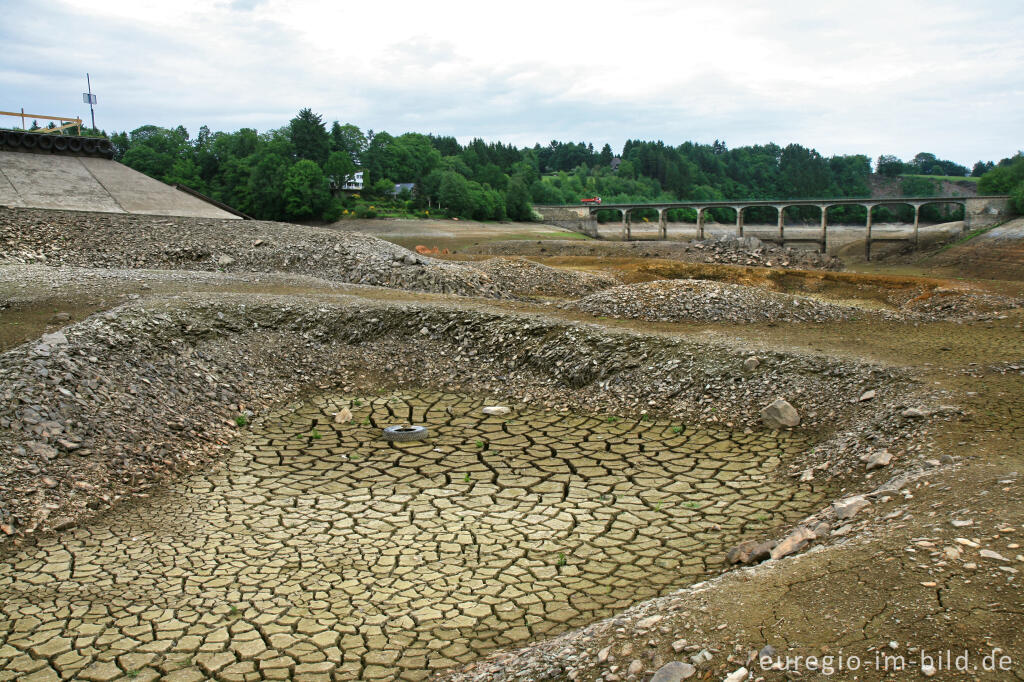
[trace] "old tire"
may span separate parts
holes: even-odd
[[[401,426],[397,425],[387,427],[383,429],[382,436],[384,440],[394,442],[402,442],[422,440],[428,437],[429,433],[428,429],[423,426]]]
[[[52,150],[54,146],[55,138],[50,135],[39,137],[38,144],[39,149],[46,151]]]
[[[82,139],[75,137],[71,137],[68,142],[68,150],[74,152],[80,152],[82,149]]]
[[[55,151],[66,151],[68,148],[68,142],[67,138],[63,137],[58,137],[54,139],[54,143],[53,147]]]
[[[98,148],[98,144],[96,140],[87,139],[83,141],[82,146],[83,152],[89,154],[93,154],[97,152]]]

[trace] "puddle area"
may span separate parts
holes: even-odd
[[[701,579],[741,537],[798,520],[823,503],[829,492],[775,474],[782,463],[810,445],[801,437],[701,429],[665,422],[537,411],[487,417],[480,400],[451,394],[398,393],[363,397],[325,395],[272,414],[219,466],[167,487],[152,497],[11,555],[0,566],[0,680],[15,679],[184,679],[423,679],[438,669],[469,662],[494,649],[518,645],[577,627]],[[404,423],[428,425],[428,440],[391,444],[381,440],[381,427]],[[332,417],[346,406],[354,419],[338,425]]]

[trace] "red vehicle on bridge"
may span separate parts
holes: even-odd
[[[582,198],[581,203],[589,204],[593,204],[600,205],[602,201],[601,197],[597,196],[598,197],[586,198]]]

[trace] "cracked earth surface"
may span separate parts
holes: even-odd
[[[435,670],[475,660],[483,653],[577,627],[700,579],[738,536],[791,523],[822,502],[828,491],[773,475],[782,462],[808,445],[802,436],[699,430],[665,422],[541,412],[486,417],[481,401],[449,394],[395,394],[383,397],[322,396],[269,416],[220,468],[192,476],[147,500],[11,556],[0,568],[0,679],[303,679],[423,679]],[[390,445],[379,438],[380,427],[396,423],[428,424],[432,437],[423,441]],[[337,424],[333,417],[343,406],[351,409],[353,421]]]

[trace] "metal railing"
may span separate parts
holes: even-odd
[[[16,112],[0,111],[0,116],[5,116],[19,118],[21,119],[21,130],[29,130],[26,124],[26,119],[37,120],[59,121],[60,125],[50,128],[39,127],[31,132],[44,133],[55,133],[63,135],[65,130],[69,130],[76,127],[80,136],[82,127],[82,119],[75,117],[66,117],[31,114],[25,113],[23,107],[20,112]]]

